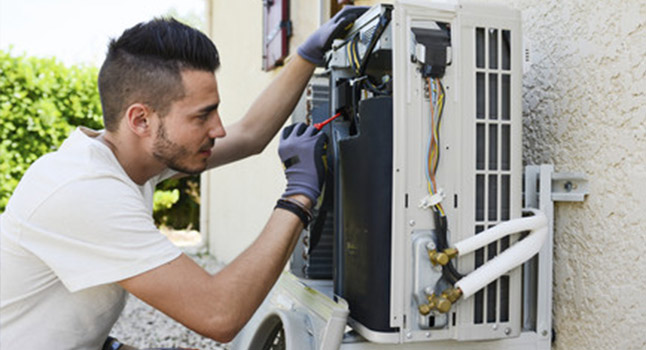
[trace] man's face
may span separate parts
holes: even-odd
[[[196,174],[205,170],[216,138],[226,136],[217,108],[220,101],[214,73],[194,70],[184,70],[182,74],[185,96],[180,100],[173,102],[168,113],[160,118],[157,127],[153,147],[153,156],[170,168],[188,174]]]

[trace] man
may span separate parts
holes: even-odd
[[[321,63],[332,38],[342,33],[365,8],[347,8],[314,33],[299,49],[280,74],[258,98],[240,121],[225,130],[218,115],[219,94],[214,72],[219,66],[218,52],[212,42],[201,33],[174,20],[158,19],[132,27],[110,43],[108,53],[99,75],[99,87],[104,116],[104,132],[80,128],[73,132],[57,152],[46,155],[34,163],[21,180],[0,220],[1,249],[0,286],[0,349],[84,349],[119,348],[120,343],[105,339],[124,306],[126,294],[131,293],[198,333],[221,342],[229,342],[249,319],[265,297],[283,269],[304,225],[310,218],[309,209],[321,191],[320,152],[323,136],[303,124],[288,128],[282,133],[279,154],[286,167],[287,188],[257,240],[230,264],[214,275],[208,274],[158,232],[152,221],[152,196],[156,182],[184,173],[193,174],[261,152],[282,126],[293,109],[316,65]],[[244,207],[245,197],[236,205]]]

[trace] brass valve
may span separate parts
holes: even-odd
[[[436,309],[441,313],[447,313],[450,309],[452,305],[452,303],[450,301],[443,297],[438,297]]]
[[[451,259],[455,257],[458,253],[457,249],[453,248],[447,248],[442,252],[438,252],[434,250],[429,251],[428,253],[430,260],[433,265],[438,265],[438,264],[443,266],[447,264]]]
[[[420,314],[424,316],[428,315],[431,311],[432,310],[429,304],[422,304],[418,306],[418,307]]]
[[[435,309],[437,306],[438,298],[434,293],[432,294],[427,296],[428,304],[431,309]]]
[[[441,296],[445,298],[451,302],[451,303],[455,303],[462,295],[462,291],[458,288],[448,288],[442,292]]]
[[[422,304],[418,306],[419,311],[421,315],[428,315],[432,310],[436,309],[438,300],[439,300],[437,296],[433,293],[429,295],[427,295],[428,304]]]
[[[462,291],[458,288],[449,288],[444,290],[439,297],[433,293],[427,296],[428,304],[422,304],[418,307],[420,314],[424,315],[428,315],[432,310],[436,310],[441,313],[447,313],[451,308],[453,304],[462,296]]]
[[[448,288],[443,291],[439,297],[433,293],[427,296],[428,304],[422,304],[418,307],[421,315],[425,315],[429,314],[432,310],[436,310],[443,314],[448,312],[451,308],[454,303],[462,296],[462,291],[458,288]]]
[[[432,250],[428,252],[429,258],[431,262],[434,266],[439,265],[437,264],[444,265],[442,262],[444,260],[445,254],[441,252],[437,252],[436,250]]]
[[[450,308],[452,303],[445,298],[441,296],[439,297],[433,293],[433,294],[427,296],[428,304],[428,305],[431,310],[435,309],[442,313],[446,313]]]

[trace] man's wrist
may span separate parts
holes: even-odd
[[[288,198],[299,202],[305,207],[309,209],[312,207],[312,200],[308,197],[305,195],[300,194],[297,194],[293,195],[286,196],[283,198]]]
[[[275,209],[282,209],[288,211],[298,217],[302,222],[304,227],[307,227],[313,218],[312,213],[310,208],[311,204],[311,200],[307,197],[303,195],[294,195],[290,196],[286,196],[279,199],[276,204]]]

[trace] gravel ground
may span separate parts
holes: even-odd
[[[130,295],[124,310],[113,329],[111,335],[126,344],[142,348],[151,347],[177,347],[196,348],[202,350],[215,350],[228,349],[227,346],[201,336],[148,305],[134,296]],[[205,247],[187,246],[183,244],[178,244],[192,258],[209,272],[214,273],[220,268],[221,264],[212,256],[206,253]]]

